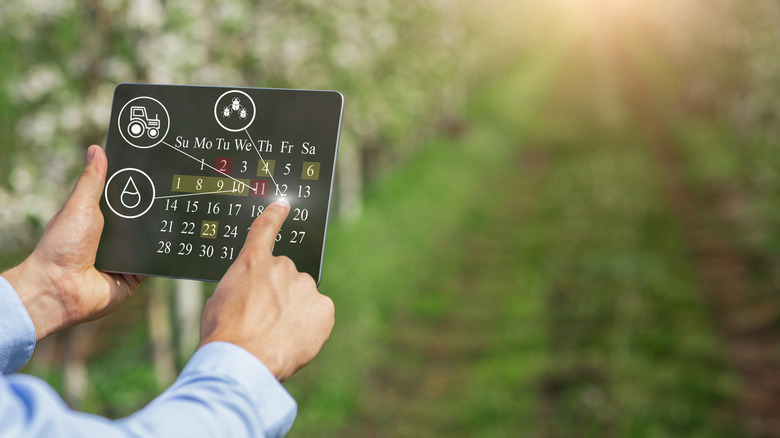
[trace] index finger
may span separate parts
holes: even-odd
[[[277,234],[279,231],[290,210],[290,204],[285,198],[281,198],[268,206],[255,220],[250,228],[244,247],[257,247],[269,253],[273,250]]]

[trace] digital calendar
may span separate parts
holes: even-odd
[[[106,182],[100,205],[105,221],[95,265],[100,271],[219,281],[241,250],[251,224],[269,204],[283,196],[291,203],[290,213],[276,237],[274,254],[291,257],[299,271],[309,273],[319,285],[325,244],[343,106],[343,95],[334,91],[135,84],[122,84],[116,87],[105,148],[108,159]]]

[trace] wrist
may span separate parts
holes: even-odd
[[[202,339],[200,345],[202,347],[210,343],[217,342],[223,342],[238,346],[257,358],[280,382],[284,382],[290,376],[285,372],[284,361],[282,355],[275,352],[271,349],[262,347],[250,342],[242,342],[227,336],[221,336],[217,334],[211,334]]]
[[[31,319],[35,328],[37,341],[67,326],[66,319],[56,286],[57,282],[47,277],[47,270],[40,266],[34,256],[30,256],[19,265],[1,274],[12,286],[21,300]]]

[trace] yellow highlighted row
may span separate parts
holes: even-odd
[[[174,174],[171,189],[173,192],[194,193],[211,193],[219,195],[240,196],[248,196],[251,190],[249,179],[235,179],[223,177],[214,177],[191,175],[184,175]]]
[[[320,171],[320,162],[303,162],[301,172],[301,179],[308,180],[318,180]],[[276,170],[275,165],[276,164],[275,160],[261,160],[258,165],[257,176],[264,177],[273,177]],[[292,164],[286,164],[283,168],[278,170],[285,176],[288,175],[292,172]]]

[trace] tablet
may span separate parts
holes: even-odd
[[[290,256],[299,271],[309,273],[319,285],[321,275],[343,106],[343,95],[333,91],[139,84],[120,84],[115,91],[105,149],[108,159],[106,183],[100,205],[105,221],[95,264],[102,271],[214,281],[219,281],[239,254],[253,220],[271,203],[285,196],[291,205],[290,212],[276,238],[274,254]]]

